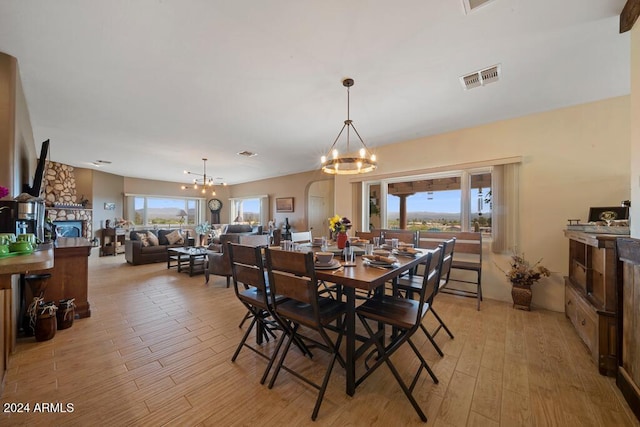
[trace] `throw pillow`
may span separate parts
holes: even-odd
[[[159,246],[159,242],[158,238],[153,232],[149,231],[147,231],[147,238],[150,246]]]
[[[166,235],[167,240],[168,240],[170,245],[177,244],[183,244],[184,242],[183,237],[179,231],[178,230],[174,230],[174,231]]]
[[[146,233],[136,233],[138,238],[142,243],[143,248],[144,247],[148,247],[150,244]]]
[[[211,238],[214,239],[219,239],[222,233],[222,230],[219,228],[213,228],[211,232]]]

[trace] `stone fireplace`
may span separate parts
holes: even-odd
[[[90,240],[93,236],[92,223],[92,211],[88,209],[56,208],[46,208],[46,216],[57,226],[62,226],[66,227],[68,226],[80,228],[81,232],[80,237],[84,237]],[[75,237],[73,236],[65,236],[68,237]]]
[[[46,211],[45,216],[49,218],[54,224],[59,225],[71,233],[75,234],[74,227],[80,230],[80,237],[84,237],[90,240],[93,238],[93,225],[92,210],[84,207],[86,203],[78,203],[76,191],[76,181],[74,171],[74,167],[56,162],[48,161],[44,180]]]

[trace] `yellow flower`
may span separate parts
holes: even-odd
[[[352,227],[351,221],[347,218],[336,214],[336,215],[328,219],[330,228],[332,232],[344,232]]]

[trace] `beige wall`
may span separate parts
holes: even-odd
[[[631,151],[630,155],[631,163],[631,174],[630,181],[632,205],[631,206],[631,231],[632,237],[640,238],[640,132],[640,24],[638,21],[631,32],[631,106],[630,110],[631,128]]]
[[[10,189],[9,198],[18,194],[13,190],[17,187],[19,190],[19,185],[14,177],[15,166],[17,162],[14,156],[15,151],[14,146],[14,127],[15,83],[16,62],[15,58],[0,52],[0,151],[3,155],[0,158],[0,185]]]
[[[0,154],[0,185],[9,188],[9,199],[21,193],[23,184],[31,185],[37,164],[37,156],[31,126],[29,114],[20,78],[16,58],[0,52]]]
[[[564,311],[563,275],[567,273],[568,244],[562,233],[569,218],[587,219],[589,206],[615,206],[630,196],[629,134],[630,130],[630,96],[624,96],[606,100],[499,122],[420,139],[377,148],[380,165],[373,177],[491,159],[519,156],[523,158],[520,176],[520,250],[530,259],[544,258],[544,264],[554,272],[552,277],[534,288],[533,304],[558,311]],[[495,265],[507,266],[507,258],[488,256],[484,265],[485,272],[483,286],[484,296],[510,302],[510,286]],[[336,181],[336,211],[354,217],[352,187],[347,184],[352,178],[341,176]]]
[[[112,226],[116,217],[123,218],[124,206],[123,191],[125,178],[121,176],[107,173],[100,171],[90,171],[92,182],[92,196],[90,200],[93,210],[93,215],[94,229],[96,232],[105,226],[105,221],[110,219]],[[104,210],[104,203],[115,203],[115,210]]]
[[[288,218],[293,231],[302,231],[308,229],[307,198],[309,187],[312,182],[331,179],[318,170],[280,177],[273,178],[242,184],[230,186],[230,197],[241,197],[265,195],[269,195],[270,213],[269,217],[275,221],[276,227],[281,228],[286,218]],[[276,213],[275,204],[275,199],[282,197],[294,197],[294,212],[288,213]],[[228,214],[228,210],[225,203],[223,210]]]

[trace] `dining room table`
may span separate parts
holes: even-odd
[[[346,368],[346,393],[353,397],[356,387],[356,361],[366,349],[364,345],[356,349],[358,340],[365,337],[358,337],[356,329],[356,290],[363,290],[369,295],[384,290],[385,283],[390,282],[394,283],[399,276],[411,270],[424,260],[430,250],[424,249],[416,249],[413,255],[392,254],[396,259],[395,263],[384,266],[371,263],[360,255],[356,257],[355,266],[344,266],[344,262],[340,261],[340,265],[332,269],[321,269],[316,267],[316,276],[318,280],[333,283],[339,286],[341,294],[347,305],[347,310],[345,318],[345,340],[346,352],[345,356]],[[339,254],[337,248],[329,247],[327,251]],[[311,250],[318,250],[316,247]]]

